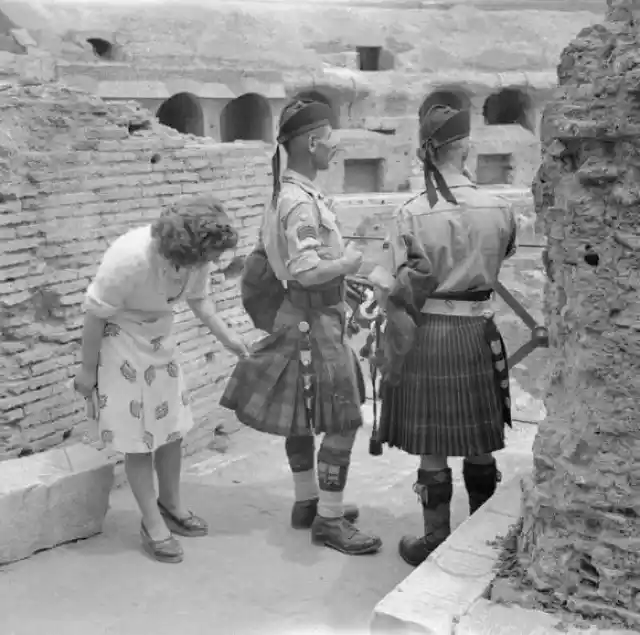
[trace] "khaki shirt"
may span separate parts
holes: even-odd
[[[343,254],[343,239],[334,213],[331,208],[332,204],[318,189],[315,184],[304,176],[287,169],[283,175],[280,195],[275,211],[271,205],[266,209],[261,230],[261,241],[265,248],[269,262],[277,278],[284,282],[296,279],[300,274],[316,267],[321,260],[340,258]]]
[[[502,198],[479,189],[467,178],[461,174],[444,172],[443,176],[458,202],[458,207],[441,199],[432,209],[425,195],[415,197],[396,210],[388,235],[389,243],[382,266],[385,271],[394,275],[397,269],[406,259],[406,248],[401,234],[411,234],[418,239],[431,263],[433,274],[439,284],[435,292],[447,293],[490,289],[497,280],[503,261],[515,254],[516,219],[511,205]],[[382,287],[390,287],[390,276],[373,272],[371,278],[385,281]]]

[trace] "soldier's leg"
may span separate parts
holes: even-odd
[[[315,438],[311,434],[303,436],[293,436],[286,439],[285,448],[293,478],[295,501],[292,511],[291,520],[292,527],[299,529],[309,529],[317,513],[318,497],[318,488],[315,467]]]
[[[466,489],[468,493],[470,513],[471,515],[493,496],[501,479],[501,474],[497,468],[496,461],[492,454],[483,454],[481,455],[466,457],[463,463],[463,477]]]
[[[345,509],[343,498],[344,489],[346,485],[352,450],[356,435],[356,431],[343,434],[325,434],[318,455],[318,475],[320,491],[318,514],[313,523],[312,530],[312,541],[330,547],[350,555],[363,555],[377,552],[382,544],[379,537],[367,534],[356,528],[352,522],[357,514],[357,509]]]
[[[424,527],[424,536],[418,537],[404,536],[399,543],[399,554],[409,565],[418,566],[441,544],[445,541],[450,534],[450,507],[453,491],[452,474],[447,462],[447,457],[430,455],[421,457],[421,462],[414,488],[423,511]]]

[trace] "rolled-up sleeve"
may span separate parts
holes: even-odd
[[[298,201],[286,209],[282,209],[282,215],[287,247],[287,258],[285,263],[290,273],[294,278],[302,273],[312,270],[320,263],[321,258],[318,250],[322,247],[319,224],[311,202],[302,202]]]
[[[207,264],[199,268],[194,272],[187,291],[186,298],[187,300],[194,301],[203,300],[209,297],[211,285],[210,276],[211,267],[208,263]]]
[[[130,253],[122,249],[120,245],[114,243],[105,253],[94,278],[88,288],[85,296],[84,307],[85,311],[104,319],[111,317],[119,312],[132,295],[145,272],[144,259],[136,253]]]

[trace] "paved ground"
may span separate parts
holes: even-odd
[[[308,532],[294,531],[288,527],[291,487],[281,441],[245,430],[233,435],[229,452],[198,457],[186,467],[185,494],[190,506],[211,521],[210,537],[183,541],[187,557],[182,565],[166,565],[153,562],[140,552],[138,536],[139,519],[130,492],[126,488],[114,491],[103,535],[38,554],[31,559],[0,569],[1,635],[40,635],[47,632],[68,635],[156,635],[229,633],[234,634],[313,632],[314,626],[341,631],[366,629],[373,606],[412,570],[398,558],[395,544],[402,533],[420,531],[419,507],[412,490],[416,461],[396,451],[387,450],[382,458],[367,455],[368,435],[363,431],[357,443],[347,498],[360,503],[362,510],[361,526],[377,530],[385,542],[384,551],[373,557],[351,558],[310,544]],[[519,424],[510,435],[509,446],[499,458],[506,479],[529,468],[534,425]],[[460,482],[460,461],[451,462],[458,482],[453,508],[455,526],[466,517],[466,498]]]
[[[282,441],[242,428],[230,437],[227,452],[201,455],[190,460],[185,471],[185,494],[192,509],[210,520],[210,537],[183,541],[187,557],[182,565],[161,565],[141,554],[138,535],[139,519],[129,488],[114,491],[102,536],[42,553],[0,570],[0,635],[40,635],[51,632],[67,635],[174,635],[177,631],[187,635],[278,633],[309,633],[320,627],[332,632],[366,631],[373,606],[412,570],[397,556],[397,541],[402,534],[421,531],[420,508],[412,489],[417,461],[397,451],[386,450],[383,457],[368,456],[368,428],[359,435],[346,497],[362,506],[361,526],[377,530],[384,540],[383,552],[373,557],[351,558],[310,544],[308,532],[297,532],[288,527],[292,488]],[[514,417],[537,422],[544,414],[539,405],[525,391],[541,398],[548,364],[545,351],[537,351],[513,372]],[[497,455],[505,478],[530,470],[534,425],[518,423],[509,436],[508,449]],[[528,336],[516,317],[503,312],[501,325],[510,350],[515,350]],[[451,462],[457,483],[452,512],[455,527],[467,517],[466,496],[460,478],[460,459]],[[534,309],[537,286],[519,278],[518,268],[512,268],[504,282],[510,288],[525,290]],[[357,351],[365,341],[363,332],[351,342]]]

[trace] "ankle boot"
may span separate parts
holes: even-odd
[[[377,553],[383,544],[378,536],[361,531],[343,516],[339,518],[326,518],[316,515],[311,528],[312,540],[314,544],[327,546],[348,555],[367,555]]]
[[[424,537],[417,538],[406,536],[402,538],[399,544],[399,554],[410,566],[419,566],[450,534],[450,507],[453,491],[451,468],[436,471],[418,470],[418,478],[414,489],[422,506],[425,531]]]
[[[488,464],[475,464],[465,460],[463,464],[463,477],[466,489],[468,493],[470,514],[474,513],[493,496],[501,479],[501,474],[494,459],[492,463]]]

